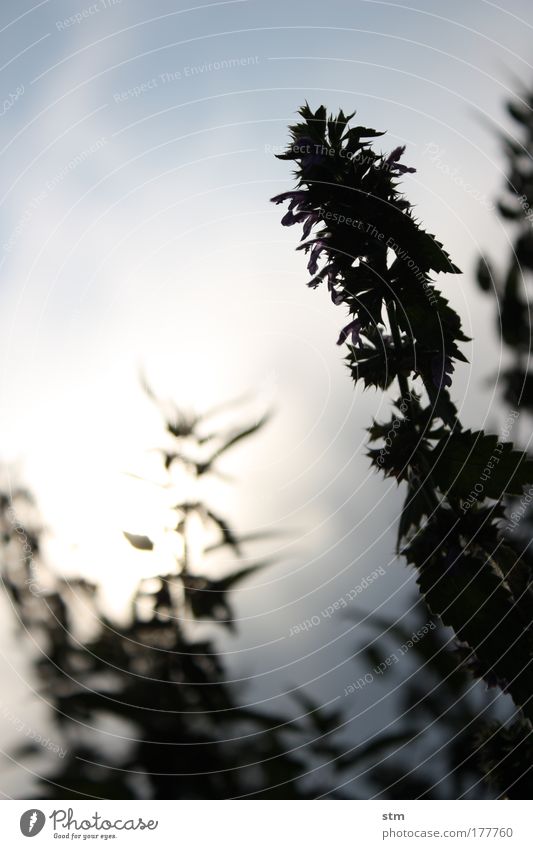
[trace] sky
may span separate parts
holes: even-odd
[[[106,603],[115,612],[146,567],[145,556],[130,549],[121,532],[147,533],[157,521],[158,503],[151,488],[124,473],[157,474],[150,449],[161,443],[163,425],[138,384],[140,368],[160,394],[197,411],[244,393],[252,394],[243,416],[274,410],[265,431],[227,463],[238,484],[213,486],[208,496],[244,530],[282,528],[289,532],[274,547],[280,563],[248,583],[236,596],[242,636],[227,643],[228,661],[265,698],[272,696],[272,679],[310,684],[320,692],[342,689],[353,677],[353,666],[333,669],[354,642],[353,622],[325,622],[302,641],[287,639],[290,627],[329,605],[380,565],[388,574],[365,593],[363,607],[397,615],[414,592],[414,578],[394,556],[395,530],[401,498],[394,485],[370,473],[363,432],[372,417],[386,416],[387,398],[353,388],[335,342],[344,317],[324,292],[306,289],[307,272],[294,230],[281,228],[279,210],[268,199],[291,186],[290,168],[272,154],[286,143],[288,125],[303,102],[356,112],[359,123],[388,131],[377,143],[384,150],[406,144],[405,162],[418,168],[403,187],[429,231],[436,234],[465,274],[438,280],[474,341],[464,348],[471,363],[458,367],[453,390],[465,424],[497,427],[502,415],[495,401],[495,376],[502,364],[493,326],[492,303],[478,294],[473,279],[477,256],[487,250],[503,266],[510,237],[493,211],[506,168],[494,129],[511,129],[503,105],[520,83],[531,83],[533,11],[527,0],[403,4],[378,0],[318,3],[241,0],[211,3],[120,0],[18,2],[3,0],[0,10],[3,181],[0,200],[0,334],[1,450],[11,480],[21,478],[34,489],[49,531],[48,554],[60,570],[84,573],[102,582]]]

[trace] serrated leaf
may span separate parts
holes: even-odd
[[[477,492],[480,498],[488,498],[499,500],[504,494],[519,495],[524,485],[533,482],[533,460],[522,452],[514,449],[512,443],[501,443],[497,435],[488,435],[481,431],[474,432],[467,430],[442,438],[433,449],[431,456],[431,475],[440,490],[457,498],[467,499],[473,493]]]
[[[458,554],[449,565],[438,555],[421,570],[418,583],[431,611],[440,617],[443,623],[452,627],[460,640],[465,643],[474,651],[482,674],[487,678],[492,678],[509,691],[518,707],[522,707],[529,718],[533,715],[531,696],[533,689],[533,668],[528,662],[532,654],[532,638],[529,620],[524,620],[504,580],[497,575],[491,564],[460,553],[460,549]]]

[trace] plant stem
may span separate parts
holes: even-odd
[[[420,454],[416,459],[421,468],[422,473],[426,475],[426,486],[420,481],[420,488],[432,514],[439,506],[440,502],[431,481],[430,472],[427,468],[424,457]],[[399,327],[396,312],[396,303],[393,297],[387,303],[387,313],[396,355],[399,358],[401,354],[402,345]],[[416,430],[416,425],[414,420],[412,400],[407,376],[398,371],[397,378],[399,385],[401,395],[408,407],[411,418],[412,425]],[[417,479],[420,480],[417,470],[413,470]],[[427,423],[426,428],[430,427],[430,423]]]
[[[396,305],[395,300],[391,298],[387,303],[387,314],[394,344],[396,355],[400,358],[402,346],[400,333],[396,313]],[[411,395],[407,376],[399,371],[397,377],[402,397],[410,407],[411,404]]]

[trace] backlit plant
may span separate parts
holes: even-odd
[[[516,741],[530,734],[533,715],[533,654],[531,573],[521,549],[503,533],[506,496],[521,495],[524,485],[533,481],[532,459],[494,434],[463,429],[449,392],[456,361],[467,362],[463,349],[469,340],[462,330],[460,318],[436,287],[433,275],[461,273],[436,237],[423,229],[398,186],[401,177],[416,170],[401,163],[405,148],[399,146],[388,155],[374,151],[371,144],[381,133],[362,126],[349,127],[353,115],[328,116],[323,105],[314,113],[307,104],[298,112],[303,120],[290,128],[290,146],[278,158],[295,162],[296,187],[271,199],[276,203],[289,203],[281,224],[304,226],[300,249],[308,255],[309,288],[326,285],[334,305],[349,313],[336,344],[346,345],[346,362],[354,382],[392,393],[392,418],[386,422],[374,422],[368,430],[372,465],[405,486],[405,502],[398,526],[398,547],[418,573],[419,588],[432,612],[455,631],[458,653],[474,675],[510,694],[517,708]]]

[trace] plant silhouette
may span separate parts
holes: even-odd
[[[524,548],[505,533],[507,498],[522,495],[524,486],[533,481],[533,463],[530,457],[496,435],[463,429],[449,391],[456,361],[467,361],[460,347],[469,341],[462,330],[460,318],[436,287],[431,275],[442,272],[455,275],[460,272],[435,236],[423,230],[399,188],[399,179],[415,169],[402,165],[403,146],[386,155],[373,151],[370,141],[383,134],[362,126],[349,127],[353,115],[328,116],[324,106],[313,112],[307,104],[299,110],[302,121],[290,127],[291,138],[287,151],[277,157],[296,163],[296,187],[271,199],[276,203],[290,202],[282,225],[304,225],[300,249],[309,255],[310,288],[326,283],[334,305],[347,308],[350,320],[341,331],[337,344],[347,344],[346,362],[354,382],[383,391],[398,385],[391,420],[369,427],[369,441],[381,445],[368,451],[372,465],[406,486],[406,498],[399,522],[398,547],[418,573],[418,586],[431,612],[455,631],[459,653],[473,675],[511,695],[516,708],[513,726],[490,733],[482,746],[486,754],[499,732],[513,738],[514,780],[507,775],[498,789],[502,795],[513,795],[515,783],[530,781],[529,738],[533,716],[533,652],[531,570]]]

